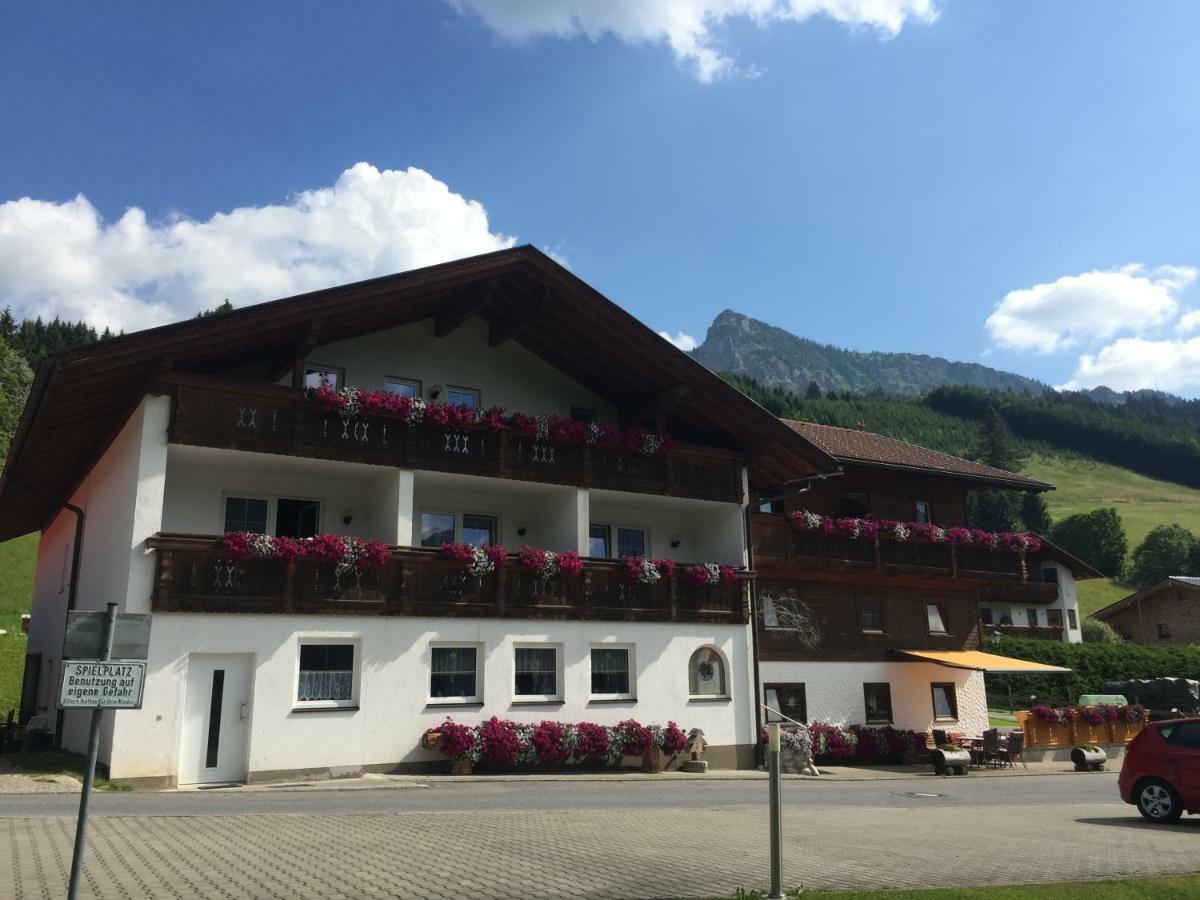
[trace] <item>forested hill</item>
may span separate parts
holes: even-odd
[[[961,456],[972,457],[977,449],[978,425],[990,408],[1000,413],[1016,438],[1028,448],[1059,456],[1072,454],[1119,466],[1150,477],[1200,488],[1200,401],[1166,400],[1154,395],[1128,395],[1120,407],[1098,402],[1080,394],[1048,390],[1039,397],[963,386],[940,387],[920,397],[887,395],[879,391],[866,394],[834,393],[819,397],[801,396],[778,387],[768,388],[744,376],[724,372],[722,376],[776,415],[825,424],[861,428]]]
[[[918,354],[852,351],[812,341],[728,309],[715,318],[703,343],[692,352],[695,358],[711,370],[748,376],[767,388],[777,387],[802,395],[813,380],[825,394],[830,391],[863,393],[879,389],[898,395],[919,395],[949,383],[1039,395],[1048,388],[1036,380],[973,363],[953,362],[943,358]]]

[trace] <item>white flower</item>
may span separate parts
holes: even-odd
[[[933,526],[930,530],[929,534],[932,542],[937,543],[944,542],[946,539],[946,534],[945,530],[937,526]]]
[[[467,570],[469,574],[475,577],[481,577],[495,570],[494,564],[482,548],[478,547],[472,547],[471,551],[472,555],[471,561],[468,565]]]
[[[821,527],[824,518],[819,514],[805,510],[800,515],[804,522],[805,527],[810,530],[815,530]]]
[[[412,426],[420,424],[423,420],[426,409],[425,401],[419,398],[414,398],[410,410],[405,419],[407,425]]]
[[[659,582],[661,578],[661,573],[651,560],[643,558],[641,562],[638,578],[639,583],[648,584],[654,584]]]
[[[645,436],[641,447],[639,451],[642,455],[649,456],[655,455],[658,451],[662,443],[662,439],[659,435],[647,432]]]
[[[359,415],[362,410],[360,395],[357,388],[349,387],[345,387],[338,391],[339,396],[343,399],[343,403],[339,412],[343,418],[348,418]]]
[[[252,551],[257,556],[266,558],[273,556],[275,551],[275,541],[272,536],[265,534],[253,534],[248,540],[248,544]]]
[[[588,435],[587,440],[587,444],[596,444],[600,437],[600,429],[598,424],[594,422],[587,424]]]
[[[705,585],[715,585],[719,583],[720,579],[720,569],[718,564],[714,563],[703,563],[702,566],[706,572]]]
[[[906,541],[909,538],[911,533],[908,527],[902,523],[897,523],[894,527],[892,532],[894,539],[900,542]]]

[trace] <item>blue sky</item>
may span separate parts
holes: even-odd
[[[23,313],[78,315],[131,329],[186,315],[229,294],[239,304],[517,242],[535,242],[654,328],[702,337],[711,318],[727,306],[814,339],[854,348],[923,352],[1011,369],[1057,384],[1153,385],[1192,396],[1200,391],[1200,296],[1199,61],[1194,49],[1200,5],[881,0],[896,16],[881,24],[846,0],[849,21],[792,15],[787,0],[647,0],[644,9],[699,15],[697,28],[675,32],[632,4],[593,5],[582,36],[570,18],[546,24],[539,5],[518,0],[428,0],[402,3],[6,4],[0,14],[0,301]],[[559,10],[588,10],[587,0],[561,0]],[[736,14],[757,1],[759,19]]]

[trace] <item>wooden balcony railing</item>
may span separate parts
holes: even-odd
[[[994,599],[1015,602],[1050,603],[1057,597],[1057,585],[1028,581],[1029,573],[1038,571],[1037,560],[1031,556],[1022,561],[1018,554],[919,541],[898,542],[886,538],[853,540],[844,536],[798,531],[786,517],[773,514],[753,514],[752,535],[756,569],[763,571],[809,569],[873,573],[891,576],[909,575],[972,580],[980,582],[981,592],[994,592]]]
[[[156,585],[151,607],[157,612],[195,612],[516,618],[665,622],[701,622],[745,624],[748,620],[748,588],[752,573],[741,572],[737,581],[702,587],[689,586],[681,572],[652,586],[627,582],[623,565],[613,560],[585,559],[582,576],[541,580],[521,570],[513,559],[502,571],[479,578],[468,575],[460,562],[442,559],[437,551],[420,548],[394,548],[390,563],[380,571],[337,576],[333,564],[302,560],[290,563],[232,558],[220,549],[218,537],[204,535],[158,534],[146,542],[157,554]]]
[[[1018,626],[981,624],[982,633],[986,637],[991,637],[995,635],[1058,641],[1063,641],[1063,626]]]
[[[410,428],[394,417],[360,416],[347,419],[315,411],[299,391],[284,387],[252,385],[204,376],[177,374],[171,380],[174,398],[169,437],[175,443],[322,458],[585,487],[740,503],[743,499],[742,460],[735,454],[693,445],[676,446],[671,452],[650,457],[611,448],[538,442],[507,431],[496,433],[482,427],[441,428],[425,425]]]

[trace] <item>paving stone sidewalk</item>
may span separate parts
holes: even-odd
[[[586,811],[364,814],[353,815],[105,816],[93,820],[83,896],[93,898],[443,898],[647,898],[732,896],[738,887],[764,888],[767,874],[767,823],[760,810],[738,809]],[[1184,873],[1200,869],[1200,819],[1186,820],[1175,828],[1143,825],[1131,808],[1110,803],[1038,807],[891,809],[788,809],[785,818],[785,874],[788,885],[832,889],[1016,883]],[[64,897],[73,831],[70,818],[0,819],[0,897],[24,900]]]

